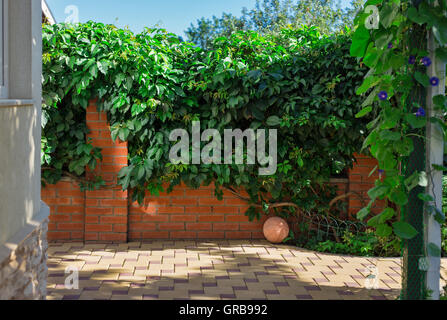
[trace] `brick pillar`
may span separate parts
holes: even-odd
[[[88,138],[92,138],[92,143],[94,147],[98,147],[102,149],[103,160],[95,169],[93,173],[102,177],[106,182],[106,187],[93,191],[86,191],[85,210],[85,241],[122,242],[127,242],[128,220],[128,193],[115,186],[117,182],[117,175],[120,170],[128,164],[127,156],[128,154],[127,144],[119,141],[114,142],[111,138],[110,130],[105,112],[97,112],[96,101],[90,101],[86,115],[86,120],[87,126],[90,131]]]
[[[85,195],[76,182],[66,178],[54,185],[48,185],[41,190],[41,198],[50,208],[50,213],[47,237],[49,241],[84,241],[84,215]]]
[[[368,195],[368,191],[375,186],[375,182],[379,177],[378,169],[370,176],[369,176],[371,172],[378,164],[377,160],[368,156],[358,154],[354,154],[356,161],[353,168],[349,170],[349,192],[356,192],[363,200],[365,206],[369,203],[370,199]],[[349,199],[349,215],[355,219],[357,212],[364,207],[360,198],[356,196],[351,196]],[[377,201],[372,210],[373,213],[380,213],[384,207],[384,201]]]

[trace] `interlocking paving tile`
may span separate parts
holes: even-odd
[[[215,283],[203,283],[203,287],[218,287],[218,286],[217,282],[213,282]]]
[[[289,284],[286,282],[273,282],[274,286],[279,287],[289,287]]]
[[[190,281],[187,279],[174,279],[174,283],[176,284],[187,283]]]
[[[340,295],[354,295],[354,293],[350,291],[344,290],[337,290],[337,293]]]
[[[280,294],[278,290],[264,290],[264,293],[267,295],[275,295]]]
[[[162,286],[157,289],[160,291],[174,291],[175,287],[173,286]]]
[[[234,286],[232,287],[234,291],[243,291],[248,290],[248,287],[246,286]]]
[[[274,299],[295,300],[339,299],[350,300],[390,300],[398,298],[400,287],[402,258],[390,259],[353,257],[316,253],[290,246],[280,245],[273,245],[265,241],[230,240],[213,241],[172,240],[168,241],[151,241],[122,244],[85,244],[75,243],[51,244],[48,250],[48,300],[144,300],[233,299],[256,300]],[[70,266],[78,268],[80,284],[78,291],[65,288],[65,269]],[[379,289],[365,289],[365,281],[370,273],[370,266],[378,268]],[[447,259],[443,259],[442,265],[443,286],[447,277]]]

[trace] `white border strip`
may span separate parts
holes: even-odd
[[[45,0],[42,0],[42,11],[44,15],[48,20],[48,21],[51,25],[56,24],[56,21],[52,13]]]

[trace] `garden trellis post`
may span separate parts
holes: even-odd
[[[402,293],[401,298],[406,300],[423,299],[427,298],[437,300],[440,295],[440,264],[441,230],[440,224],[436,219],[436,210],[442,213],[442,171],[436,170],[433,166],[443,166],[444,136],[441,126],[432,118],[437,118],[443,121],[441,113],[435,109],[433,98],[438,95],[445,96],[445,73],[446,65],[443,60],[439,59],[436,54],[437,45],[433,31],[429,29],[425,37],[427,42],[422,44],[418,38],[418,31],[411,30],[410,43],[410,49],[427,50],[430,63],[427,67],[427,75],[429,79],[438,78],[438,84],[429,86],[422,91],[421,87],[413,92],[410,102],[425,108],[427,119],[427,125],[422,132],[417,130],[413,134],[414,149],[406,165],[406,175],[409,176],[415,172],[425,172],[427,178],[425,183],[420,183],[417,187],[410,191],[408,204],[404,209],[404,220],[409,223],[418,231],[418,235],[409,240],[404,240]],[[418,196],[423,193],[427,194],[434,201],[424,203]],[[418,8],[422,0],[412,0],[412,4]],[[440,6],[437,2],[431,5]],[[420,182],[424,180],[421,174]]]
[[[430,204],[442,212],[442,178],[443,172],[439,170],[434,170],[433,165],[443,165],[444,146],[443,133],[438,123],[428,121],[426,133],[426,171],[429,178],[426,192],[435,200]],[[428,268],[426,278],[426,286],[431,294],[431,299],[439,299],[440,291],[440,256],[436,255],[431,255],[428,247],[431,243],[441,249],[441,227],[433,214],[425,210],[424,213],[424,232],[425,236],[424,243],[428,259]],[[433,117],[442,118],[442,113],[434,109],[433,97],[437,95],[445,95],[445,78],[446,64],[435,55],[436,48],[436,44],[433,33],[430,32],[428,38],[428,46],[429,56],[433,62],[428,69],[428,73],[429,77],[438,77],[440,81],[438,86],[432,86],[427,89],[427,115],[429,118]]]

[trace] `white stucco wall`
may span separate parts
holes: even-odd
[[[40,0],[9,0],[9,19],[8,23],[9,43],[9,99],[0,100],[0,245],[4,244],[25,226],[28,222],[41,215],[40,188],[41,91],[41,21],[42,13]]]

